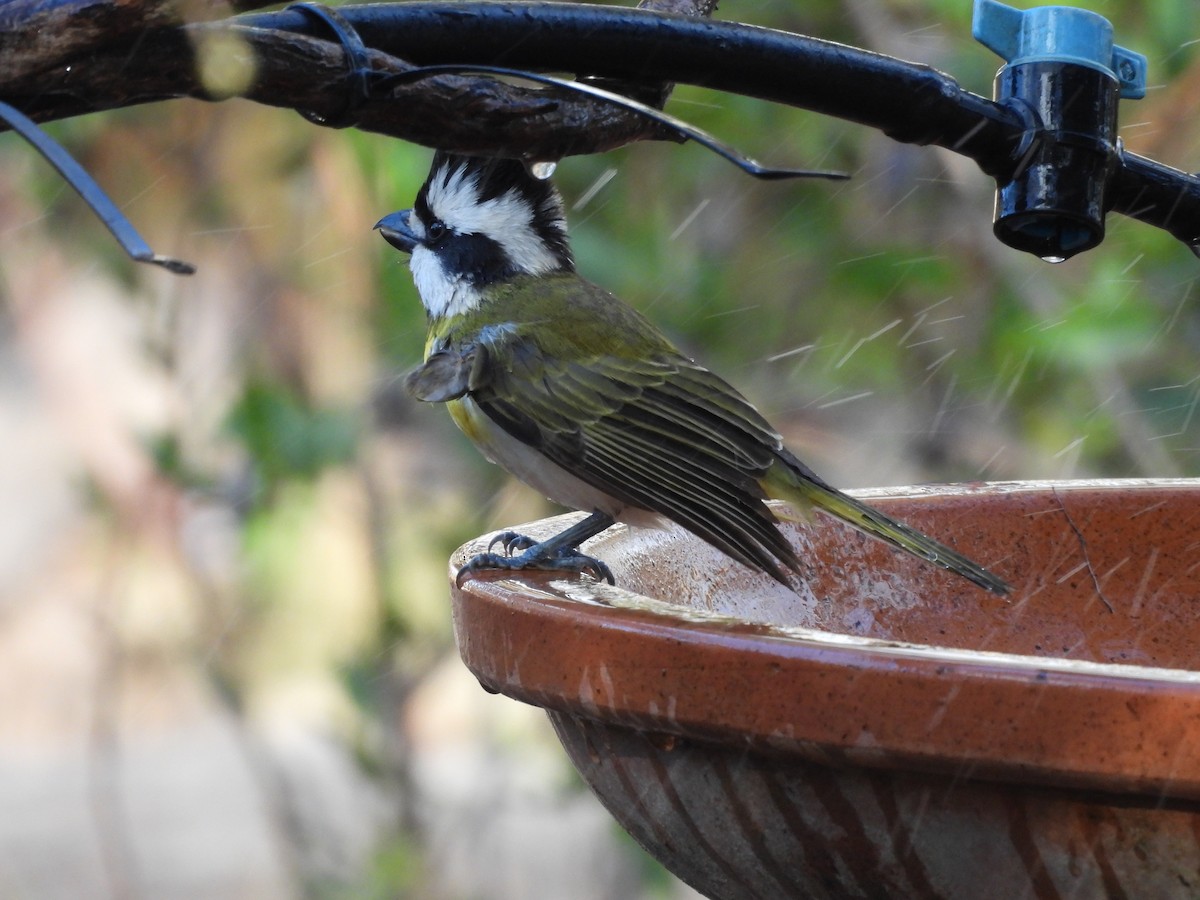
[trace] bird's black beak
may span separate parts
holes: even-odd
[[[417,238],[412,231],[409,224],[410,210],[402,210],[388,215],[379,220],[374,227],[390,245],[405,253],[412,253],[418,242]]]

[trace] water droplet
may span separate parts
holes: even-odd
[[[550,178],[554,173],[556,169],[557,163],[553,161],[537,161],[529,164],[528,168],[531,175],[538,180],[545,180]]]
[[[1192,243],[1188,244],[1188,246],[1192,253],[1200,259],[1200,240]]]
[[[1041,257],[1043,261],[1052,264],[1059,264],[1065,261],[1066,257],[1052,255],[1049,255]]]

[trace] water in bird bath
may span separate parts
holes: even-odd
[[[742,566],[682,530],[615,529],[588,545],[611,565],[623,589],[685,608],[751,623],[970,650],[1164,667],[1191,668],[1196,626],[1191,606],[1200,589],[1199,568],[1189,564],[1192,529],[1187,524],[1199,516],[1200,485],[1193,481],[1136,480],[1116,482],[1031,483],[876,490],[860,495],[886,512],[974,556],[1010,580],[1016,588],[1010,600],[998,598],[933,565],[913,559],[830,519],[785,525],[808,570],[792,590]]]

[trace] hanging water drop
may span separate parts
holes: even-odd
[[[1042,261],[1052,264],[1059,264],[1065,261],[1067,257],[1051,255],[1041,257]]]
[[[537,161],[529,164],[528,169],[531,175],[538,180],[547,180],[553,175],[556,169],[557,163],[553,161]]]

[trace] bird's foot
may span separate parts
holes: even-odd
[[[461,568],[456,577],[456,585],[460,587],[466,578],[481,571],[494,570],[519,571],[528,570],[590,574],[597,580],[604,580],[611,584],[616,584],[610,567],[601,560],[584,554],[576,547],[559,545],[553,539],[539,543],[528,537],[512,531],[498,533],[489,543],[487,552],[476,555]],[[500,543],[504,550],[504,554],[491,552],[491,548]]]

